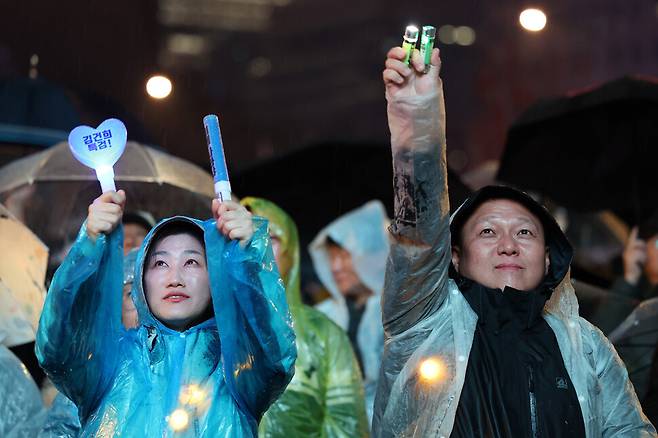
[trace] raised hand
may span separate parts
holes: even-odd
[[[638,238],[638,228],[634,226],[630,233],[630,234],[622,255],[624,268],[624,278],[628,283],[636,286],[642,274],[643,268],[647,258],[647,245],[645,241]]]
[[[418,50],[414,49],[408,66],[403,62],[406,56],[405,50],[400,47],[394,47],[388,51],[383,74],[383,78],[386,88],[387,95],[392,98],[422,95],[438,91],[440,81],[439,74],[441,66],[440,53],[438,48],[434,48],[432,52],[430,67],[427,73],[425,73],[425,64]]]
[[[216,199],[213,199],[212,204],[213,217],[216,219],[216,226],[220,233],[232,240],[239,240],[244,247],[251,239],[254,233],[252,215],[245,207],[238,203],[233,201],[228,201],[220,202]]]
[[[86,226],[87,234],[94,242],[100,233],[109,234],[116,228],[121,221],[126,200],[126,194],[122,189],[117,192],[113,191],[106,192],[94,200],[88,209],[88,214]]]

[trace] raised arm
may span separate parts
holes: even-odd
[[[441,79],[439,75],[441,63],[438,48],[433,51],[429,71],[425,74],[423,61],[417,52],[412,55],[409,67],[403,63],[405,51],[397,46],[388,52],[383,78],[386,87],[387,109],[393,159],[394,183],[394,218],[390,229],[393,239],[387,267],[386,280],[382,302],[384,328],[388,337],[406,330],[437,309],[442,304],[447,292],[448,271],[450,260],[449,206],[447,184],[445,121],[445,109]]]
[[[121,191],[104,193],[89,207],[89,215],[68,255],[56,273],[46,298],[37,333],[36,352],[40,364],[57,387],[79,406],[82,417],[87,416],[112,378],[121,324],[122,255],[122,230],[119,226],[126,195]]]
[[[265,219],[251,216],[241,204],[225,201],[221,206],[215,205],[214,211],[217,221],[210,220],[204,223],[212,297],[220,338],[225,377],[228,385],[239,406],[258,420],[269,406],[283,391],[293,375],[296,356],[295,338],[285,293],[274,258]]]

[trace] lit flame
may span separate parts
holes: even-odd
[[[428,358],[421,362],[419,369],[419,373],[421,378],[426,381],[431,382],[436,382],[444,379],[446,374],[446,368],[444,363],[440,360],[436,358]]]
[[[185,410],[181,409],[177,409],[172,412],[168,419],[168,422],[171,428],[175,431],[182,431],[188,426],[189,422],[189,415]]]

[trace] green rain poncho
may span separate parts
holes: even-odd
[[[284,388],[292,376],[296,353],[292,323],[267,233],[267,223],[261,218],[254,218],[255,231],[251,242],[244,249],[235,241],[227,241],[217,230],[214,220],[200,221],[183,217],[163,220],[152,229],[144,241],[137,259],[133,295],[140,323],[136,329],[125,330],[121,324],[122,259],[123,255],[121,225],[109,235],[102,234],[95,241],[89,240],[84,226],[66,259],[56,273],[47,296],[37,335],[37,357],[56,387],[78,405],[82,428],[80,436],[165,437],[229,437],[236,438],[256,436],[259,419]],[[203,230],[214,317],[181,332],[168,328],[153,316],[148,307],[142,285],[144,258],[155,235],[174,220]]]
[[[299,244],[297,228],[291,218],[273,203],[257,198],[245,198],[241,202],[255,214],[268,218],[270,225],[270,234],[280,240],[281,264],[279,268],[286,287],[286,294],[295,329],[298,354],[295,370],[295,376],[284,393],[265,415],[260,424],[259,436],[288,438],[335,437],[355,438],[368,436],[368,428],[364,404],[363,384],[357,361],[346,334],[322,313],[302,303],[300,289]]]

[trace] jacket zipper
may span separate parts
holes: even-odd
[[[532,432],[532,438],[538,438],[537,408],[536,404],[536,400],[534,384],[534,376],[533,369],[531,365],[527,365],[528,373],[529,400],[530,410],[530,416]]]

